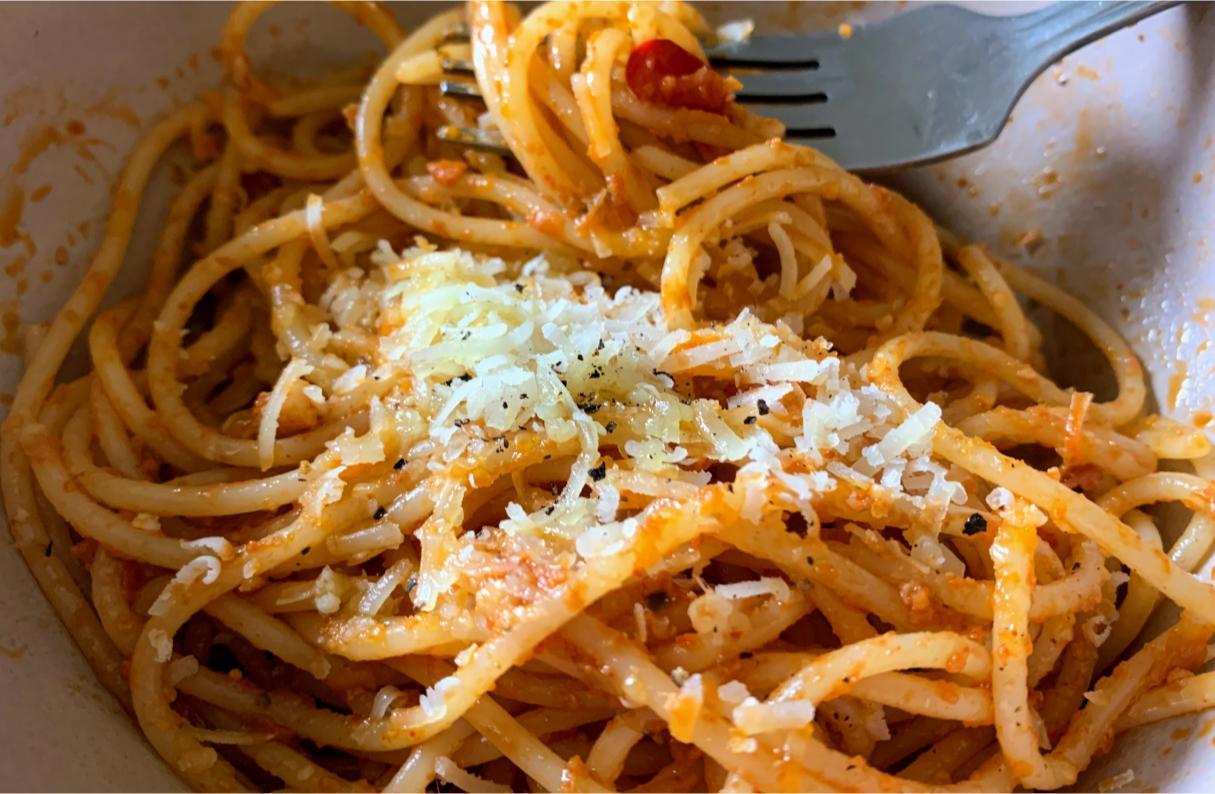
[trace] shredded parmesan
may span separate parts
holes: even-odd
[[[1006,509],[1012,506],[1015,498],[1011,491],[1001,486],[998,486],[990,491],[985,500],[987,505],[992,509],[997,511]]]
[[[341,596],[341,585],[334,573],[329,567],[325,566],[315,581],[313,588],[314,602],[317,612],[324,615],[335,614],[340,608],[342,603]]]
[[[695,674],[687,678],[681,686],[679,692],[673,696],[673,702],[668,707],[671,713],[669,728],[671,735],[678,741],[689,742],[704,702],[704,684],[700,674]]]
[[[779,600],[786,600],[790,598],[791,594],[788,584],[782,579],[778,577],[763,577],[757,580],[719,585],[713,590],[718,596],[728,599],[743,599],[766,595],[773,595]]]
[[[419,705],[429,719],[438,720],[443,718],[447,710],[447,697],[459,684],[459,680],[451,676],[447,676],[436,682],[434,686],[426,690],[419,699]]]
[[[1130,785],[1135,781],[1135,773],[1133,769],[1126,769],[1116,775],[1107,778],[1098,784],[1098,790],[1101,792],[1108,792],[1115,791]]]
[[[329,267],[335,269],[339,268],[340,264],[334,254],[323,222],[324,204],[323,198],[316,194],[309,194],[306,201],[305,210],[305,219],[309,236],[318,255],[322,262]]]
[[[409,574],[417,577],[409,598],[425,612],[455,588],[483,589],[472,573],[488,538],[536,554],[541,540],[566,570],[580,560],[611,558],[634,545],[644,516],[621,514],[631,495],[681,498],[708,484],[712,463],[734,464],[744,520],[756,520],[769,506],[774,484],[784,491],[788,509],[801,509],[845,479],[909,509],[943,517],[948,505],[965,501],[966,491],[947,466],[932,459],[931,442],[942,413],[931,401],[911,413],[870,381],[863,367],[836,356],[827,342],[799,339],[794,315],[773,325],[745,308],[732,320],[697,333],[668,329],[658,293],[625,287],[610,291],[595,273],[560,268],[541,256],[522,264],[422,245],[398,254],[382,243],[369,256],[374,268],[339,270],[319,302],[334,319],[313,334],[317,361],[325,361],[324,344],[349,330],[376,339],[375,355],[314,374],[324,390],[297,386],[307,404],[343,396],[392,371],[410,373],[391,397],[369,399],[371,433],[346,432],[328,443],[344,467],[384,461],[390,448],[427,445],[435,466],[509,452],[520,433],[533,435],[565,458],[563,484],[551,498],[512,501],[498,526],[461,534],[449,529],[463,523],[457,504],[441,509],[436,493],[398,500],[381,523],[327,539],[331,552],[359,560],[400,545],[408,531],[416,532],[423,549],[415,575],[396,568],[363,592],[358,609],[374,615]],[[732,602],[757,596],[789,597],[784,580],[773,577],[726,585],[699,597],[688,611],[698,632],[745,630],[750,621]],[[782,290],[799,290],[823,282],[846,289],[854,277],[838,257],[825,257],[799,282],[801,262],[785,257]],[[738,390],[723,401],[696,396],[692,381],[698,371],[729,372]],[[962,562],[930,536],[913,554],[941,571],[954,571]],[[306,498],[315,512],[341,496],[345,482],[329,471]],[[259,427],[263,463],[273,455],[272,417],[279,402],[272,392]],[[308,373],[301,359],[290,362],[274,388],[279,393]],[[778,244],[793,232],[774,215],[769,232]],[[485,488],[474,470],[458,488]],[[751,256],[740,242],[730,249],[740,262]],[[768,430],[775,421],[794,448]],[[809,465],[788,466],[790,450]],[[614,454],[601,453],[610,433]],[[331,610],[334,599],[323,597],[318,605]]]
[[[229,560],[235,556],[235,549],[227,539],[216,536],[210,536],[182,542],[187,549],[204,551],[221,560]]]
[[[372,719],[380,719],[384,718],[392,706],[395,700],[402,696],[403,693],[396,687],[391,685],[387,685],[380,688],[377,692],[375,696],[368,716]]]
[[[154,515],[146,513],[138,513],[131,519],[131,525],[136,528],[146,531],[155,533],[160,531],[160,522],[158,517]]]
[[[736,706],[752,696],[745,685],[741,681],[731,680],[721,685],[717,691],[718,698],[724,703]]]
[[[157,628],[147,631],[147,638],[154,651],[156,661],[160,663],[166,663],[171,659],[173,646],[172,639],[168,636],[166,632]]]
[[[445,781],[467,792],[486,792],[490,794],[509,794],[512,789],[463,770],[447,757],[441,756],[435,759],[435,774]]]
[[[258,427],[257,444],[259,466],[263,471],[268,469],[274,464],[274,446],[277,435],[279,416],[287,399],[290,390],[298,380],[312,371],[312,367],[301,359],[293,358],[282,370],[262,410]]]
[[[733,709],[732,718],[737,728],[748,736],[774,731],[805,727],[813,721],[815,713],[814,705],[804,700],[781,701],[772,703],[762,703],[753,697],[748,697]]]
[[[222,564],[219,559],[209,555],[203,555],[192,560],[181,568],[178,573],[179,577],[189,569],[193,569],[187,576],[197,573],[197,580],[206,585],[214,583],[222,570]],[[192,583],[192,579],[182,577],[179,581],[183,584]]]
[[[199,671],[200,667],[199,663],[193,655],[186,655],[172,661],[166,666],[165,677],[166,682],[170,687],[175,687],[184,680],[192,676]]]

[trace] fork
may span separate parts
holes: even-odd
[[[734,97],[751,111],[779,119],[786,127],[786,140],[812,145],[849,170],[876,173],[938,161],[970,152],[994,142],[1028,84],[1058,59],[1108,34],[1178,4],[1176,0],[1161,2],[1058,2],[1036,11],[1013,16],[989,16],[951,5],[923,6],[874,24],[808,34],[754,35],[742,41],[719,44],[705,50],[712,64],[734,76],[743,85]],[[441,139],[507,153],[500,137],[491,131],[449,126],[438,131]],[[476,84],[447,78],[439,85],[444,95],[477,98]],[[444,68],[452,75],[470,72],[469,64],[445,61]]]

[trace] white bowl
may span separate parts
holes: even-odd
[[[1011,124],[993,146],[975,155],[901,177],[896,181],[947,226],[1051,273],[1127,335],[1149,371],[1161,412],[1184,421],[1209,408],[1215,374],[1215,280],[1208,229],[1215,214],[1215,92],[1209,84],[1215,53],[1215,15],[1198,5],[1176,8],[1085,49],[1042,74],[1016,108]],[[73,287],[98,239],[107,209],[109,184],[138,136],[154,116],[216,84],[220,73],[212,54],[228,8],[221,4],[17,4],[5,6],[0,35],[0,163],[0,208],[16,186],[27,198],[19,227],[37,249],[24,265],[16,264],[26,245],[0,248],[0,394],[11,395],[21,367],[12,350],[20,337],[12,322],[47,320]],[[5,536],[0,558],[0,788],[38,790],[175,790],[182,785],[146,744],[135,726],[95,680]],[[1135,790],[1209,790],[1215,771],[1209,716],[1196,715],[1129,732],[1080,782],[1088,789],[1128,768],[1135,771]],[[277,9],[258,27],[251,47],[279,64],[321,68],[373,45],[340,14],[309,4]],[[714,2],[711,12],[719,18],[748,15],[785,29],[895,12],[893,6],[853,10],[850,4],[746,6]],[[170,186],[164,178],[151,193],[127,266],[113,292],[133,292]],[[406,5],[398,11],[407,22],[436,11],[436,6]],[[65,143],[48,143],[48,128],[64,132]],[[42,184],[52,189],[40,202],[33,199]],[[0,241],[6,232],[0,209]]]

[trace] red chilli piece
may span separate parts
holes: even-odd
[[[730,90],[724,77],[697,56],[668,39],[652,39],[642,43],[631,52],[626,66],[626,77],[630,89],[641,100],[675,107],[722,113],[730,98]]]

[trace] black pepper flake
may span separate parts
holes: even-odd
[[[411,575],[407,581],[405,588],[407,594],[411,593],[417,585],[417,579],[416,575]]]
[[[373,519],[377,521],[383,519],[386,515],[386,509],[381,506],[378,507],[373,515]]]
[[[646,596],[645,599],[647,606],[652,613],[660,610],[669,603],[671,599],[666,592],[660,591],[656,591]]]
[[[471,381],[472,376],[466,373],[459,376],[457,378],[463,382]]]
[[[521,393],[520,395],[520,399],[524,400],[529,399],[529,395],[526,393]]]
[[[964,535],[973,535],[985,532],[988,528],[986,519],[980,513],[973,513],[966,519],[963,530]]]
[[[576,354],[576,359],[579,361],[584,361],[584,357],[583,354],[579,353],[580,354]]]
[[[393,467],[396,471],[402,469],[405,465],[405,461],[403,458],[399,458],[394,464]]]
[[[555,509],[555,507],[554,506],[550,506],[544,509],[545,515],[551,516]]]
[[[466,418],[456,418],[453,423],[455,427],[460,428],[470,423],[471,420]]]
[[[301,553],[301,557],[302,556],[309,554],[311,550],[311,546],[306,546],[302,549]]]
[[[757,401],[757,407],[759,415],[762,416],[768,415],[770,411],[769,407],[766,401],[762,398]]]
[[[508,408],[508,404],[507,401],[503,401],[502,404],[501,403],[503,409],[507,409]]]
[[[602,407],[601,404],[591,403],[578,403],[577,407],[588,415],[596,413]]]
[[[605,432],[610,434],[610,433],[614,432],[617,426],[614,421],[609,421],[605,427]]]
[[[757,416],[748,416],[743,420],[745,425],[754,425],[757,421]]]
[[[53,548],[53,540],[52,542],[48,542],[44,550],[44,556],[48,558],[52,556]]]
[[[601,338],[598,342],[596,349],[596,352],[600,352],[604,349],[605,345],[604,341]]]
[[[514,287],[517,293],[521,293],[525,290],[524,289],[523,285],[515,282]]]
[[[606,462],[602,461],[598,466],[591,468],[588,473],[591,479],[596,482],[602,480],[606,475]]]
[[[599,379],[602,375],[602,371],[598,369],[594,369],[590,375],[590,379]]]
[[[806,558],[806,561],[808,565],[813,566],[815,565],[815,561],[813,557],[808,555]]]

